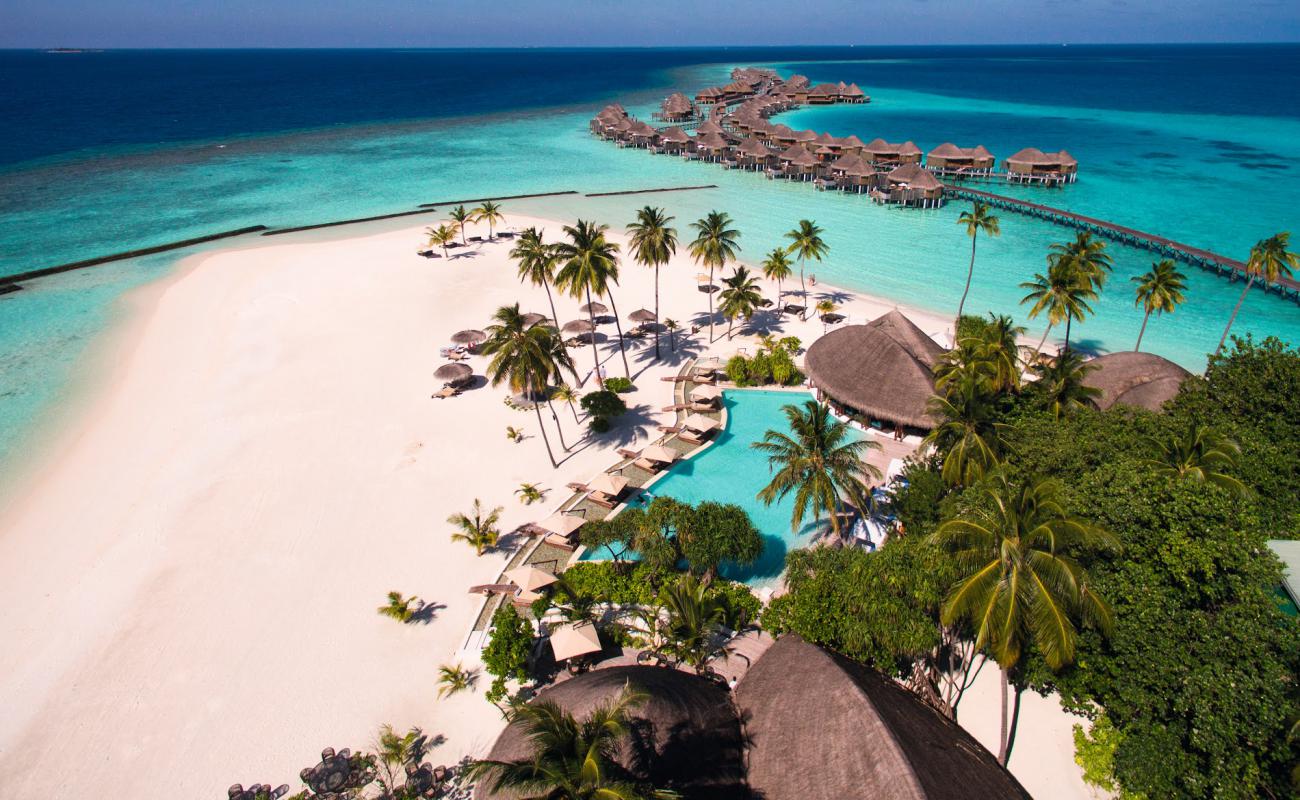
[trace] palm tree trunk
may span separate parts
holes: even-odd
[[[1010,723],[1007,737],[1006,754],[1006,760],[1009,762],[1017,735],[1019,714],[1023,692],[1023,687],[1016,685]]]
[[[1250,274],[1246,285],[1237,303],[1234,308],[1214,355],[1217,357],[1221,352],[1231,328],[1253,282],[1255,276]]]
[[[734,322],[734,318],[728,316],[728,322],[727,337],[728,341],[732,341],[732,330]]]
[[[594,375],[598,387],[603,388],[603,381],[600,374],[600,363],[596,345],[595,332],[596,326],[594,316],[594,311],[591,310],[591,295],[589,286],[586,290],[586,296],[588,301],[589,315],[589,319],[593,330],[590,332],[594,366]]]
[[[1135,345],[1134,352],[1138,352],[1140,349],[1140,344],[1144,334],[1151,312],[1150,308],[1146,310],[1143,321],[1137,341]]]
[[[1069,351],[1069,343],[1071,331],[1071,325],[1073,316],[1067,313],[1067,325],[1064,346],[1064,351]]]
[[[442,247],[444,254],[444,260],[449,259],[448,251],[446,246],[445,243]]]
[[[1037,353],[1041,356],[1043,347],[1053,325],[1050,321],[1042,338],[1036,348]]]
[[[1000,740],[998,762],[1005,767],[1008,755],[1008,736],[1009,730],[1008,707],[1008,698],[1009,672],[1004,667],[1001,671],[1002,680],[1001,687],[1001,715]]]
[[[552,319],[558,331],[559,324],[558,315],[554,303],[552,294],[549,282],[543,281],[543,286],[547,294],[549,304],[552,311]]]
[[[976,251],[976,237],[973,232],[972,239],[971,255],[966,284],[960,301],[954,328],[954,344],[956,341],[958,328],[972,280]]]
[[[580,424],[580,420],[577,414],[575,404],[570,400],[568,403],[576,423]]]
[[[710,267],[709,290],[707,291],[709,303],[709,339],[711,345],[714,340],[714,316],[713,293],[714,267],[711,263]]]
[[[805,264],[804,259],[800,258],[800,268],[801,288],[802,294],[801,305],[803,309],[801,313],[801,321],[805,321],[807,317],[808,300],[807,296],[805,279],[804,275],[805,271]]]
[[[615,302],[611,290],[607,288],[606,295],[609,300],[614,315],[616,327],[618,334],[620,352],[625,369],[625,377],[630,381],[630,370],[626,356],[625,342]]]
[[[554,410],[552,403],[549,397],[547,397],[546,402],[551,413],[554,421],[557,427],[557,431],[562,448],[567,452],[569,448],[565,442],[561,425],[559,421],[558,416]]]
[[[540,405],[534,402],[534,408],[539,425],[539,430],[543,439],[550,460],[554,469],[558,467],[558,463],[554,456],[547,436],[545,432],[542,418],[540,414]]]
[[[660,341],[659,318],[659,265],[657,262],[654,267],[655,272],[654,285],[654,290],[655,306],[654,310],[655,316],[655,357],[657,361],[660,357]]]

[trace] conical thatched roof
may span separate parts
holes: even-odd
[[[648,137],[656,135],[656,130],[646,122],[638,120],[632,123],[629,129],[630,133],[635,136]]]
[[[818,145],[832,147],[840,147],[840,141],[827,132],[824,132],[815,138],[815,141]]]
[[[740,723],[732,708],[727,690],[706,679],[678,670],[657,667],[627,666],[595,670],[542,690],[535,701],[550,701],[581,720],[599,705],[616,698],[625,686],[648,696],[646,703],[632,710],[632,735],[622,742],[617,760],[640,780],[646,780],[661,788],[673,787],[686,798],[733,800],[750,797],[744,786],[743,742]],[[532,752],[521,726],[512,723],[497,740],[488,759],[510,761],[528,758]],[[474,796],[478,800],[513,800],[518,794],[490,791],[491,780],[479,780]]]
[[[725,131],[718,123],[712,120],[707,120],[696,127],[697,134],[721,134]]]
[[[813,384],[838,401],[878,419],[892,421],[911,427],[932,428],[936,423],[926,412],[927,402],[934,393],[933,366],[945,350],[900,312],[892,311],[865,325],[849,325],[830,332],[812,343],[805,357],[805,370]]]
[[[841,139],[841,147],[862,149],[866,146],[858,136],[852,134]]]
[[[671,143],[684,144],[690,141],[689,135],[681,128],[677,126],[672,126],[659,131],[660,142]]]
[[[855,83],[850,83],[846,90],[843,91],[843,95],[856,97],[865,95],[864,91]]]
[[[817,134],[811,130],[802,130],[800,131],[795,131],[793,134],[795,141],[801,143],[809,143],[817,140]]]
[[[708,133],[703,135],[697,136],[696,140],[697,146],[709,149],[720,149],[728,146],[727,141],[720,135],[716,133]]]
[[[1168,401],[1177,395],[1182,383],[1192,374],[1178,365],[1155,354],[1139,352],[1117,352],[1100,356],[1086,363],[1094,368],[1084,379],[1084,384],[1103,390],[1098,400],[1098,407],[1104,410],[1116,405],[1129,405],[1157,411]]]
[[[909,140],[897,146],[897,152],[901,155],[920,155],[922,152],[918,146],[913,142]]]
[[[757,660],[734,691],[735,701],[744,720],[748,749],[748,785],[755,795],[770,800],[839,800],[843,798],[887,798],[891,800],[1029,800],[1029,794],[970,734],[879,673],[807,642],[795,634],[785,634]]]
[[[876,174],[876,170],[857,153],[843,156],[830,164],[830,169],[841,171],[850,176],[863,177]]]
[[[1021,150],[1006,159],[1009,164],[1015,163],[1020,164],[1037,164],[1048,163],[1052,161],[1044,152],[1036,148],[1029,147]]]
[[[893,169],[886,175],[889,181],[895,183],[906,183],[912,189],[930,190],[942,188],[943,184],[934,175],[919,164],[904,164]]]
[[[982,145],[977,145],[968,151],[971,156],[977,160],[984,159],[990,160],[994,159],[994,155]]]
[[[664,114],[671,115],[676,115],[689,114],[693,109],[693,105],[690,99],[680,92],[672,94],[665,99],[661,106],[661,110]]]
[[[741,143],[738,149],[738,153],[748,156],[761,158],[770,155],[770,151],[760,142],[754,139],[744,139]]]
[[[796,166],[814,166],[817,162],[816,158],[802,146],[795,144],[788,148],[779,155],[779,159]]]
[[[929,152],[928,158],[963,158],[967,157],[967,153],[953,143],[945,142]]]

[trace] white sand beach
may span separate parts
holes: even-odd
[[[550,314],[544,290],[519,284],[506,240],[472,246],[450,261],[417,256],[425,222],[408,228],[324,242],[293,234],[193,258],[173,277],[135,293],[106,376],[84,416],[69,426],[14,505],[0,516],[0,699],[0,772],[6,798],[95,797],[221,797],[231,782],[299,785],[298,773],[324,747],[366,747],[384,722],[446,738],[429,756],[435,764],[483,753],[502,727],[501,715],[477,693],[437,699],[438,666],[473,660],[459,652],[481,604],[466,588],[495,580],[508,554],[475,555],[471,547],[450,541],[446,516],[469,509],[474,499],[503,507],[503,531],[548,515],[570,481],[585,480],[614,462],[613,449],[655,438],[671,388],[659,378],[677,371],[683,353],[654,362],[652,340],[642,340],[627,354],[639,389],[627,397],[632,412],[600,442],[587,442],[567,409],[557,407],[571,454],[552,441],[564,463],[552,471],[532,414],[505,406],[506,389],[479,386],[449,400],[432,399],[440,348],[456,330],[486,327],[495,308],[520,300],[523,310]],[[1040,724],[1068,728],[1069,720],[1048,708],[1023,721],[1011,769],[1037,797],[1087,797],[1058,733],[1042,734]],[[684,253],[661,272],[661,316],[689,324],[707,305]],[[627,261],[615,297],[621,315],[653,305],[652,272]],[[375,613],[390,589],[437,604],[427,623],[403,625]],[[870,320],[895,305],[818,285],[809,294],[833,294],[851,322]],[[962,708],[963,722],[989,745],[997,732],[996,705],[980,700]],[[545,502],[527,507],[512,493],[526,480],[552,490]],[[947,331],[952,319],[904,309],[925,331]],[[823,329],[817,320],[786,323],[784,330],[810,343]],[[511,216],[506,227],[542,226],[553,240],[563,223]],[[610,376],[624,374],[612,337],[601,353]],[[579,300],[556,296],[561,322],[579,318]],[[724,356],[753,343],[720,339],[710,351]],[[707,349],[707,327],[682,349],[692,355]],[[591,370],[589,348],[573,350],[581,375]],[[527,439],[512,444],[505,427],[523,427]],[[486,359],[468,361],[481,376]]]

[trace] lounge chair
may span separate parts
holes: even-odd
[[[669,434],[678,433],[682,430],[680,426],[658,426],[658,430],[663,433]]]
[[[687,405],[688,404],[681,404],[680,409],[688,409],[693,412],[705,413],[718,411],[717,410],[716,406],[711,403],[704,403],[698,402]]]
[[[571,482],[566,485],[568,489],[569,489],[575,492],[586,492],[587,488],[586,484],[579,482]]]
[[[674,412],[686,409],[691,407],[691,404],[687,403],[680,403],[662,407],[661,412]]]
[[[471,236],[466,238],[470,242],[482,242],[484,237],[480,236]]]
[[[700,438],[688,431],[683,430],[678,433],[679,439],[693,445],[700,445],[704,443],[704,440]]]
[[[633,459],[640,458],[640,451],[623,448],[617,450],[617,453],[624,458]]]
[[[448,385],[431,395],[431,398],[445,399],[459,395],[459,390],[452,386]]]
[[[611,510],[615,508],[618,504],[616,500],[600,493],[593,492],[588,495],[586,499],[590,502],[598,506]]]
[[[492,584],[471,586],[468,593],[489,595],[496,594],[513,594],[519,591],[519,587],[512,583],[505,584]]]
[[[545,544],[565,550],[572,551],[576,548],[571,539],[555,533],[549,533],[543,540]]]
[[[633,461],[633,465],[647,472],[654,474],[660,470],[662,465],[656,462],[643,458],[639,458]]]

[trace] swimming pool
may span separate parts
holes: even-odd
[[[715,443],[692,458],[678,462],[661,478],[648,487],[647,497],[665,496],[693,504],[708,500],[736,504],[745,509],[764,538],[764,552],[758,561],[746,567],[725,564],[720,572],[726,577],[760,588],[774,585],[783,571],[786,552],[808,545],[818,524],[808,520],[796,533],[789,530],[793,503],[792,495],[770,506],[763,504],[755,495],[770,482],[770,472],[766,455],[750,447],[770,429],[788,432],[788,424],[781,407],[791,404],[801,404],[812,397],[805,392],[756,390],[727,390],[723,397],[727,413],[727,424]],[[584,553],[583,560],[603,560],[611,556],[604,548]]]

